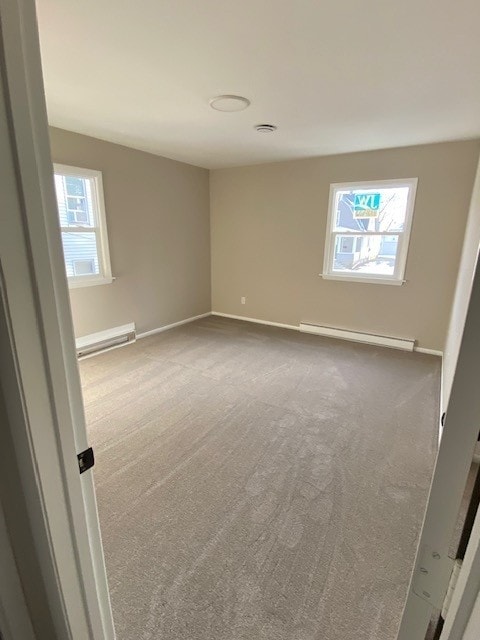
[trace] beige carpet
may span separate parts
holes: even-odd
[[[439,358],[330,340],[289,331],[213,317],[152,337],[81,363],[90,440],[96,451],[95,479],[118,640],[394,640],[406,592],[433,465],[436,434],[440,363]]]

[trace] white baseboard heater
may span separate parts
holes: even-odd
[[[382,336],[373,334],[352,331],[336,328],[305,323],[300,323],[299,327],[300,331],[323,336],[369,344],[394,348],[413,352],[414,348],[415,340]]]
[[[100,352],[105,351],[132,343],[136,341],[136,332],[134,322],[124,325],[81,337],[76,339],[76,345],[77,357],[81,358],[94,355]]]

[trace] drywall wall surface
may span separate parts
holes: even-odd
[[[211,311],[210,272],[209,177],[207,170],[53,127],[50,131],[53,162],[102,171],[112,271],[116,279],[112,284],[71,289],[70,293],[75,332],[77,337],[135,321],[138,333]]]
[[[212,305],[214,311],[295,325],[302,321],[396,337],[414,338],[424,348],[443,350],[453,297],[473,182],[480,148],[480,141],[461,141],[242,167],[214,170],[210,174],[211,233],[212,241]],[[322,273],[330,183],[343,182],[418,177],[417,194],[404,285],[398,286],[326,280],[319,277]]]
[[[479,163],[471,200],[469,212],[465,231],[465,235],[457,281],[444,353],[443,370],[442,403],[444,410],[447,407],[458,357],[473,281],[474,274],[480,245],[480,163]]]

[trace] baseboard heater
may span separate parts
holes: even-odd
[[[396,338],[360,332],[351,331],[342,329],[305,323],[300,323],[299,327],[300,331],[323,336],[369,344],[394,348],[413,352],[415,341],[411,339]]]
[[[124,325],[81,337],[76,339],[76,345],[77,357],[81,358],[89,356],[128,344],[136,341],[136,332],[134,322]]]

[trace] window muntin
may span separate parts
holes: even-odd
[[[323,276],[327,278],[392,283],[399,284],[403,281],[417,180],[413,179],[392,181],[380,181],[372,183],[348,183],[331,185],[329,215],[325,250],[324,271]]]
[[[105,216],[101,172],[62,165],[54,165],[54,177],[66,272],[70,288],[112,282]]]

